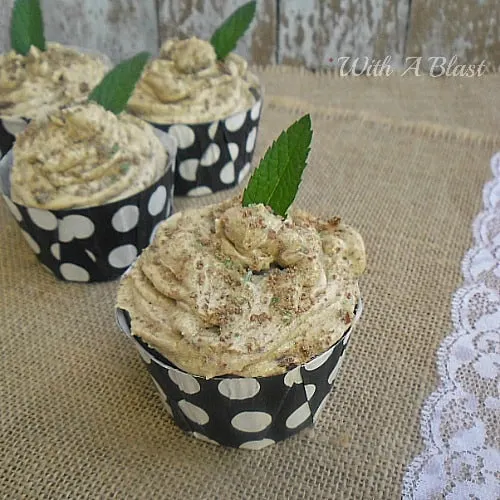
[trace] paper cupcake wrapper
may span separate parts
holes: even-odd
[[[250,109],[221,120],[200,124],[160,124],[149,122],[155,127],[171,134],[177,140],[178,150],[175,180],[175,194],[179,196],[202,196],[235,187],[242,182],[250,171],[257,135],[262,106],[262,99],[259,95],[259,99]]]
[[[0,159],[10,151],[15,141],[16,136],[24,130],[29,122],[31,118],[23,117],[0,117]],[[67,46],[82,53],[99,56],[105,65],[110,69],[113,65],[107,55],[92,50],[74,46]]]
[[[362,311],[361,299],[356,308],[355,318],[340,340],[324,352],[305,364],[294,368],[283,374],[266,377],[247,378],[227,376],[208,379],[190,374],[178,368],[145,343],[131,334],[129,313],[125,310],[116,308],[117,325],[133,342],[140,354],[168,412],[179,427],[199,439],[228,447],[257,450],[288,438],[315,423],[327,400],[340,367],[354,326]]]
[[[140,192],[122,200],[94,207],[59,210],[45,210],[27,207],[12,201],[10,193],[10,173],[13,162],[13,151],[9,152],[0,162],[0,187],[6,204],[19,225],[23,235],[40,262],[59,279],[67,281],[86,282],[95,282],[112,280],[120,277],[144,248],[150,244],[157,226],[173,213],[173,188],[176,147],[175,141],[165,134],[158,133],[169,154],[166,172],[157,182]]]

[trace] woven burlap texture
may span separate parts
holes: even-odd
[[[4,498],[133,498],[198,499],[399,498],[404,469],[421,447],[419,424],[422,401],[436,386],[435,353],[440,342],[450,331],[450,299],[460,280],[460,260],[471,243],[471,222],[481,206],[481,189],[490,176],[488,159],[500,146],[500,138],[479,133],[391,118],[389,113],[376,118],[351,110],[318,110],[311,102],[314,136],[310,162],[296,204],[319,215],[338,215],[361,231],[366,243],[369,265],[361,284],[366,310],[355,332],[333,393],[315,428],[282,443],[257,452],[223,449],[194,439],[182,433],[170,420],[136,351],[115,325],[113,311],[117,283],[87,285],[59,283],[42,269],[3,203],[0,209],[0,351],[0,496]],[[259,159],[273,138],[308,109],[301,101],[284,103],[270,94],[266,101],[255,158]],[[202,205],[230,195],[235,191],[208,198],[176,201],[177,209]],[[336,93],[336,79],[331,79],[324,93]]]

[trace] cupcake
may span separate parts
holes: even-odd
[[[119,326],[134,342],[175,422],[196,437],[231,447],[258,449],[289,437],[313,423],[323,407],[339,368],[352,330],[361,312],[361,300],[358,279],[364,271],[366,262],[363,240],[357,231],[336,218],[325,220],[299,210],[292,210],[284,216],[262,203],[244,203],[247,194],[223,202],[177,214],[161,224],[153,240],[121,280],[117,301],[117,318]]]
[[[103,55],[86,52],[50,42],[44,52],[32,45],[27,55],[18,54],[13,50],[0,56],[0,157],[11,148],[16,135],[23,130],[29,120],[46,115],[49,112],[73,103],[84,102],[90,91],[104,76],[110,65],[109,60]]]
[[[176,149],[175,141],[143,121],[126,113],[115,114],[96,102],[91,101],[52,112],[46,116],[32,120],[18,137],[13,148],[0,162],[0,171],[5,201],[20,225],[24,236],[42,263],[60,279],[71,281],[103,281],[119,277],[149,242],[156,225],[170,215],[172,210],[173,173]],[[116,84],[119,71],[128,65],[128,60],[107,75],[99,88],[113,100],[128,83],[123,80],[121,90],[106,89],[106,83]]]
[[[164,42],[160,51],[160,55],[149,64],[130,101],[128,111],[176,137],[178,145],[175,191],[176,195],[199,196],[234,187],[243,180],[249,172],[255,145],[262,103],[261,89],[257,77],[249,71],[247,62],[235,53],[221,55],[213,38],[210,42],[193,37],[185,40],[172,39]]]

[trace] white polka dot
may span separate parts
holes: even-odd
[[[335,379],[340,368],[342,364],[343,358],[343,356],[341,356],[338,361],[336,365],[331,372],[328,377],[328,383],[331,384],[332,384]]]
[[[83,268],[74,264],[70,263],[63,263],[60,267],[61,274],[66,280],[71,281],[85,282],[89,281],[90,277],[88,272]]]
[[[320,414],[324,408],[328,399],[330,395],[330,393],[328,393],[324,398],[320,404],[318,408],[313,417],[313,422],[316,422]]]
[[[217,144],[213,143],[208,146],[208,147],[204,153],[200,161],[200,166],[210,166],[214,164],[219,160],[220,154],[220,148]]]
[[[184,149],[189,147],[194,144],[195,140],[195,134],[193,130],[189,127],[185,125],[174,125],[170,127],[168,133],[172,135],[176,139],[177,143],[179,149]]]
[[[179,173],[182,178],[188,181],[195,181],[196,179],[197,170],[199,165],[199,160],[195,159],[187,159],[180,163],[179,168]]]
[[[48,211],[34,208],[28,208],[27,211],[30,217],[35,224],[42,229],[47,230],[52,230],[56,229],[57,225],[57,219],[54,214]]]
[[[300,370],[300,367],[296,367],[287,373],[286,374],[284,378],[284,384],[289,387],[290,387],[295,384],[299,384],[303,382]]]
[[[95,227],[92,221],[85,216],[77,215],[71,215],[64,217],[60,223],[58,234],[60,242],[68,242],[74,239],[84,239],[89,237],[93,234]]]
[[[157,215],[164,209],[167,196],[167,192],[165,186],[159,186],[152,194],[148,203],[148,211],[153,217]]]
[[[173,370],[168,370],[168,374],[170,379],[179,387],[182,392],[189,394],[194,394],[200,392],[201,388],[199,382],[192,376],[188,374]]]
[[[251,164],[247,162],[241,170],[238,176],[238,184],[242,182],[248,174],[249,173],[251,168]]]
[[[234,132],[238,130],[242,127],[245,122],[246,116],[246,111],[237,114],[225,120],[225,125],[228,131]]]
[[[306,421],[311,414],[309,404],[310,403],[306,402],[297,409],[287,418],[286,423],[286,427],[290,429],[294,429]]]
[[[213,444],[218,446],[221,445],[217,442],[200,433],[196,432],[193,432],[192,435],[197,439]]]
[[[151,356],[149,354],[140,344],[136,343],[136,347],[142,360],[147,364],[151,364],[152,360]]]
[[[229,162],[222,168],[220,174],[220,178],[223,183],[228,184],[233,183],[235,179],[235,169],[234,164],[233,162]]]
[[[254,441],[249,441],[244,443],[239,446],[239,448],[243,449],[254,450],[259,450],[271,445],[275,444],[275,441],[271,439],[265,438],[265,439]]]
[[[55,259],[60,260],[60,245],[59,243],[55,243],[50,246],[50,251],[52,255],[53,255]]]
[[[312,371],[318,368],[324,364],[330,357],[333,351],[333,347],[332,347],[309,362],[304,365],[304,368],[309,371]]]
[[[20,212],[16,206],[6,195],[3,196],[9,210],[13,216],[18,222],[22,221],[22,216]]]
[[[20,118],[17,119],[6,119],[2,120],[2,124],[6,131],[11,135],[16,136],[23,131],[26,127],[28,123],[27,121]]]
[[[212,188],[210,188],[206,186],[199,186],[197,187],[192,189],[188,191],[187,196],[197,197],[200,196],[208,195],[213,193],[211,189]]]
[[[38,254],[40,253],[40,248],[38,244],[26,231],[22,230],[21,231],[21,232],[28,244],[35,253]]]
[[[255,126],[250,132],[247,139],[246,144],[246,149],[247,153],[248,153],[252,152],[255,146],[257,132],[257,128]]]
[[[232,400],[242,400],[251,398],[258,394],[260,389],[260,384],[256,379],[248,378],[242,378],[240,379],[237,378],[233,379],[226,379],[220,382],[218,386],[219,392],[224,396]]]
[[[149,242],[150,242],[150,245],[153,241],[155,236],[158,229],[163,221],[160,221],[160,222],[156,224],[152,231]]]
[[[313,384],[306,384],[305,387],[306,396],[308,401],[311,399],[316,391],[316,386]]]
[[[185,400],[182,400],[178,402],[179,409],[183,412],[186,417],[192,421],[201,425],[206,425],[209,421],[209,417],[207,413],[201,408]]]
[[[268,414],[263,412],[253,411],[245,411],[247,412],[242,412],[237,415],[232,419],[231,423],[234,428],[243,432],[258,432],[263,430],[269,426],[272,421],[272,417]]]
[[[113,215],[112,220],[112,225],[115,230],[119,232],[127,232],[137,226],[139,219],[139,207],[132,205],[127,205],[122,207]]]
[[[234,161],[237,159],[239,151],[239,147],[238,146],[236,143],[229,143],[228,145],[228,149],[232,160]]]
[[[347,334],[344,337],[342,341],[344,346],[346,346],[348,343],[350,339],[351,333],[352,330],[349,330]]]
[[[108,261],[110,265],[118,269],[128,267],[134,261],[137,256],[137,248],[131,244],[127,244],[117,247],[111,251],[108,257]]]
[[[260,115],[262,103],[262,101],[258,101],[252,108],[251,112],[251,116],[252,120],[257,120]]]
[[[85,250],[86,253],[93,262],[96,262],[96,257],[90,250],[86,249]]]
[[[218,121],[216,121],[211,124],[208,129],[208,133],[209,137],[213,140],[215,137],[218,127]]]

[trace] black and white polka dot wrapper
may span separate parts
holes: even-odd
[[[0,116],[0,158],[2,158],[12,147],[15,141],[16,136],[24,130],[29,122],[29,120],[25,118],[5,118],[7,117],[1,118]]]
[[[11,213],[18,223],[24,237],[42,265],[61,280],[79,282],[95,282],[112,280],[121,276],[145,247],[150,244],[157,226],[173,213],[173,188],[176,147],[175,141],[165,133],[157,132],[169,154],[165,173],[157,182],[140,192],[122,200],[92,207],[61,210],[47,210],[32,208],[13,202],[10,196],[10,173],[13,161],[13,154],[12,150],[0,160],[0,185],[4,200]]]
[[[175,195],[180,196],[202,196],[232,188],[240,184],[250,172],[262,107],[262,99],[259,94],[258,100],[249,110],[238,113],[224,119],[201,124],[164,124],[150,123],[155,127],[167,132],[177,139],[178,150],[175,180]]]
[[[159,353],[131,334],[129,312],[118,308],[116,314],[118,326],[134,343],[168,412],[179,427],[196,438],[223,446],[243,449],[258,450],[293,436],[316,422],[328,398],[341,365],[353,329],[362,312],[362,304],[359,300],[353,321],[340,340],[324,352],[305,364],[294,368],[284,374],[266,377],[247,378],[227,376],[210,379],[192,375],[177,368]]]

